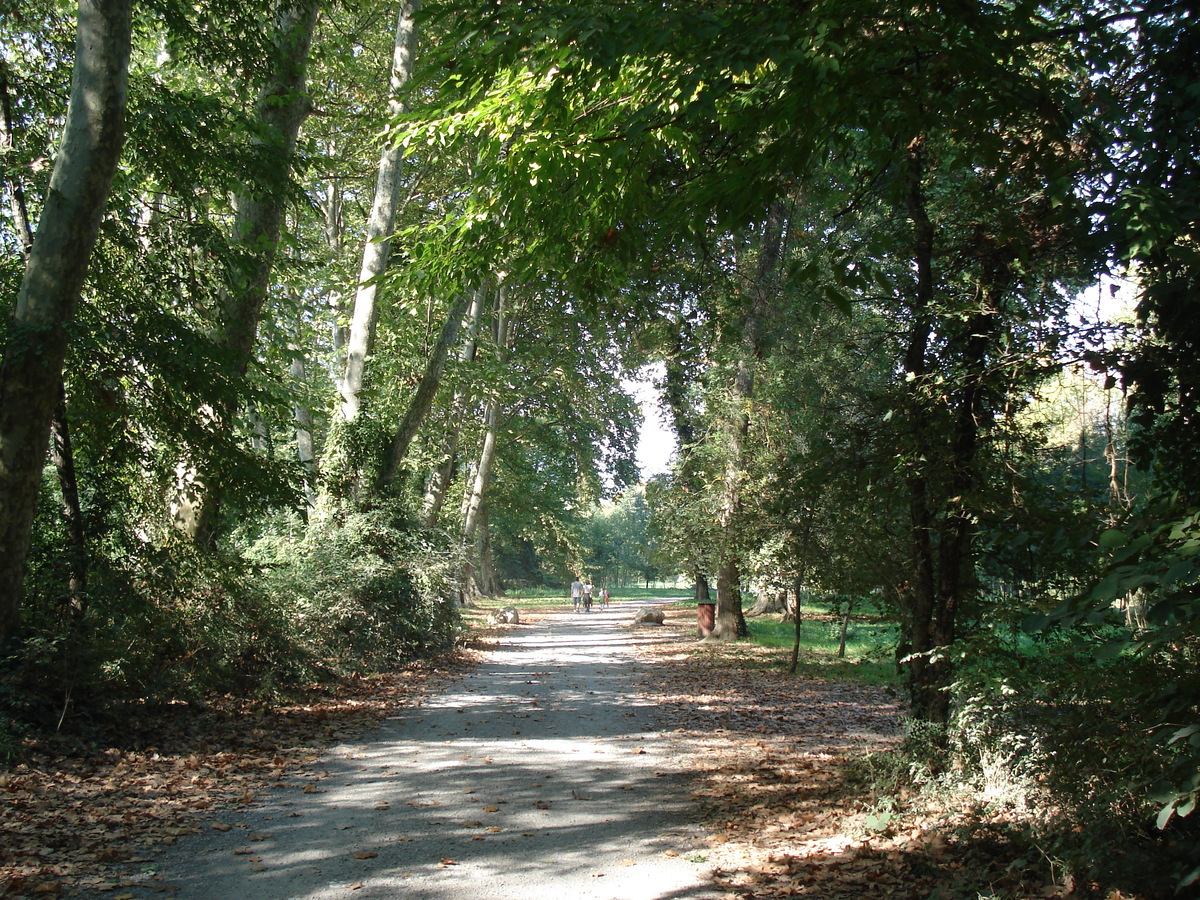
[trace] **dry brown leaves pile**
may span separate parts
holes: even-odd
[[[926,808],[899,812],[894,819],[871,816],[877,802],[848,785],[844,771],[849,759],[890,748],[899,741],[897,700],[886,689],[787,677],[782,671],[779,650],[696,642],[694,620],[684,612],[671,612],[666,627],[676,630],[678,641],[652,644],[642,650],[654,661],[655,683],[651,692],[674,720],[681,742],[690,749],[697,780],[695,795],[703,814],[708,846],[705,855],[728,899],[805,897],[829,900],[870,897],[920,898],[1057,897],[1066,895],[1068,887],[1055,883],[1048,862],[1027,857],[1005,837],[1004,829],[969,824],[963,810]]]
[[[180,836],[199,830],[208,810],[251,803],[264,788],[315,761],[324,745],[356,738],[399,706],[419,704],[427,691],[464,661],[417,664],[384,676],[347,678],[333,688],[313,687],[298,702],[274,708],[226,698],[201,708],[185,704],[121,710],[120,724],[102,749],[48,739],[25,746],[25,761],[0,774],[0,897],[57,897],[76,886],[121,892],[112,866],[133,867],[155,846],[174,843]]]

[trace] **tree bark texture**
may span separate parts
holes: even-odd
[[[75,62],[64,132],[48,193],[18,295],[15,313],[0,369],[0,646],[18,627],[21,589],[54,408],[58,401],[69,325],[79,300],[123,143],[131,27],[131,0],[84,0],[79,4]]]
[[[306,68],[320,0],[281,0],[276,10],[274,49],[268,80],[257,99],[256,113],[263,153],[271,162],[258,171],[273,173],[258,184],[246,185],[245,193],[235,198],[234,245],[237,256],[229,287],[224,294],[218,341],[228,352],[235,374],[245,376],[253,359],[259,321],[269,290],[285,213],[291,169],[300,128],[311,109],[306,89]],[[199,473],[196,482],[201,498],[193,535],[200,546],[214,545],[224,489],[216,473]],[[216,412],[220,425],[231,429],[237,410],[235,402]]]
[[[467,559],[462,578],[465,590],[474,590],[477,569],[472,558],[479,529],[484,521],[488,490],[497,449],[499,418],[499,399],[494,397],[486,404],[483,441],[465,505],[461,540]],[[506,358],[511,328],[511,321],[507,305],[507,288],[502,285],[496,291],[494,337],[497,359],[502,362]]]
[[[379,282],[388,265],[400,194],[402,149],[388,141],[381,154],[373,203],[368,222],[347,348],[346,368],[340,384],[343,418],[352,422],[360,411],[362,391],[365,383],[366,361],[373,348],[378,311]],[[419,7],[419,0],[405,0],[401,3],[396,29],[390,82],[391,92],[388,108],[389,117],[393,118],[405,111],[398,94],[411,77],[417,34],[413,18]]]
[[[68,546],[68,590],[74,618],[79,622],[86,612],[88,556],[85,522],[80,502],[69,425],[69,418],[64,385],[60,376],[58,396],[51,423],[51,457],[59,480]],[[28,263],[34,243],[34,235],[29,222],[24,187],[19,179],[6,175],[5,181],[10,201],[10,210],[21,245],[23,262]],[[12,110],[5,63],[0,58],[0,152],[14,150]]]
[[[485,432],[464,517],[463,532],[463,543],[469,547],[473,544],[486,498],[496,451],[497,435],[499,419],[499,399],[493,398],[487,404],[485,414]],[[508,289],[501,284],[496,291],[493,334],[497,360],[503,362],[506,356],[511,328],[511,320],[507,303]]]
[[[310,509],[315,506],[317,495],[317,484],[319,473],[313,437],[313,420],[311,411],[304,402],[296,402],[293,408],[293,415],[298,459],[304,471],[305,490],[307,505]],[[289,376],[295,384],[302,384],[306,377],[306,364],[300,355],[300,348],[294,345],[290,348],[295,355],[289,365]]]

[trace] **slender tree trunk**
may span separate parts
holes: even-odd
[[[378,487],[382,493],[393,488],[410,445],[433,405],[450,348],[455,342],[471,295],[464,293],[455,302],[449,311],[438,340],[431,352],[418,386],[400,423],[388,447],[386,463],[380,477]]]
[[[838,655],[838,659],[844,659],[846,655],[848,632],[851,619],[852,606],[847,602],[843,611],[840,625]]]
[[[10,209],[18,239],[21,243],[23,256],[27,262],[33,246],[33,234],[29,220],[23,185],[17,180],[6,174],[5,181]],[[6,61],[0,55],[0,154],[15,151],[15,142],[10,91],[8,82]]]
[[[369,217],[347,348],[346,370],[341,381],[342,415],[346,421],[353,421],[359,413],[367,359],[373,348],[378,310],[379,281],[387,268],[400,195],[400,180],[402,149],[388,142],[382,151],[372,209]],[[402,0],[397,21],[390,83],[389,116],[393,118],[405,110],[398,94],[411,77],[417,37],[413,17],[419,6],[419,0]]]
[[[286,207],[291,169],[300,128],[310,111],[306,80],[307,61],[319,8],[319,0],[281,0],[276,10],[274,51],[267,83],[259,96],[256,112],[264,156],[270,158],[270,175],[260,182],[246,187],[246,193],[235,198],[234,247],[238,257],[228,289],[224,292],[218,342],[229,352],[236,376],[245,376],[253,359],[260,316],[268,295]],[[200,509],[194,518],[193,536],[200,546],[214,546],[225,488],[217,473],[204,472],[193,478],[200,496]],[[236,401],[214,412],[222,428],[232,429],[237,410]]]
[[[57,471],[62,497],[62,512],[68,539],[68,590],[74,619],[78,624],[85,616],[87,609],[88,557],[86,538],[86,528],[80,501],[67,413],[65,393],[60,381],[59,395],[51,425],[51,459]]]
[[[798,668],[798,664],[802,633],[801,587],[801,579],[796,577],[793,587],[794,607],[792,613],[794,625],[793,640],[788,675],[795,675]]]
[[[936,598],[933,531],[934,525],[927,468],[933,456],[933,437],[926,407],[928,345],[932,334],[931,310],[934,292],[933,262],[935,233],[927,212],[923,187],[924,169],[921,139],[917,138],[909,147],[909,189],[907,205],[913,231],[916,286],[912,303],[913,323],[905,353],[908,391],[909,420],[913,443],[912,461],[907,477],[910,519],[910,559],[911,563],[908,679],[913,715],[920,720],[935,721],[941,707],[946,686],[940,682],[941,673],[931,666]]]
[[[316,488],[319,475],[312,432],[313,424],[311,411],[305,403],[296,402],[293,411],[298,459],[304,471],[304,483],[307,505],[310,510],[316,505]],[[292,346],[292,351],[294,355],[289,366],[289,375],[294,384],[303,384],[306,379],[306,366],[298,346]]]
[[[460,387],[455,393],[450,416],[451,430],[444,453],[444,462],[433,475],[424,500],[423,514],[426,527],[432,527],[436,524],[453,478],[468,393],[466,387]],[[467,336],[459,356],[461,361],[468,364],[475,360],[478,346],[478,333],[487,292],[486,286],[476,291],[467,315]]]
[[[487,496],[497,449],[499,414],[499,399],[494,397],[486,404],[483,441],[464,507],[461,543],[467,556],[462,577],[464,593],[473,588],[477,570],[471,557],[486,508]],[[511,325],[511,321],[507,305],[507,290],[502,284],[496,291],[494,334],[497,360],[501,362],[506,358]]]
[[[79,300],[124,139],[127,76],[131,34],[131,0],[80,0],[75,62],[63,137],[43,210],[22,281],[0,368],[0,647],[18,628],[21,590],[54,409],[58,400],[70,324]]]

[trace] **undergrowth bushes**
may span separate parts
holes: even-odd
[[[333,674],[379,670],[403,660],[450,649],[460,633],[453,592],[456,555],[432,544],[399,513],[378,509],[332,511],[310,525],[289,514],[278,516],[248,532],[232,535],[227,554],[201,553],[182,539],[158,544],[127,535],[119,552],[96,553],[83,603],[65,595],[61,564],[51,552],[32,557],[21,635],[0,664],[0,757],[9,754],[24,722],[40,730],[85,725],[108,701],[194,699],[218,693],[266,697]]]
[[[903,801],[968,812],[966,822],[1004,821],[1013,840],[1028,842],[1085,896],[1090,888],[1121,889],[1138,896],[1172,896],[1195,875],[1200,861],[1200,817],[1174,818],[1159,829],[1162,785],[1190,752],[1159,729],[1160,711],[1147,697],[1147,685],[1180,683],[1170,670],[1179,665],[1178,655],[1111,653],[1105,636],[1063,632],[1046,634],[1037,640],[994,633],[975,638],[964,648],[955,691],[955,715],[945,729],[912,721],[900,749],[859,761],[852,774],[883,801],[874,814],[890,816]]]
[[[440,652],[450,649],[459,633],[460,624],[454,600],[459,555],[431,543],[421,532],[406,528],[390,511],[378,509],[340,511],[307,528],[296,528],[303,536],[295,542],[275,531],[257,540],[248,555],[263,566],[265,584],[272,595],[285,598],[295,611],[296,627],[306,641],[343,666],[383,667],[418,654]]]

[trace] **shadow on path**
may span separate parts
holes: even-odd
[[[654,720],[653,671],[636,657],[635,645],[660,640],[654,629],[629,627],[638,603],[616,603],[588,614],[552,613],[533,625],[513,627],[475,670],[448,685],[444,692],[393,717],[364,741],[332,748],[312,774],[280,784],[262,807],[225,816],[219,830],[184,840],[160,859],[153,886],[171,885],[182,900],[323,900],[327,898],[478,898],[656,900],[716,897],[700,865],[687,861],[692,845],[690,779]]]

